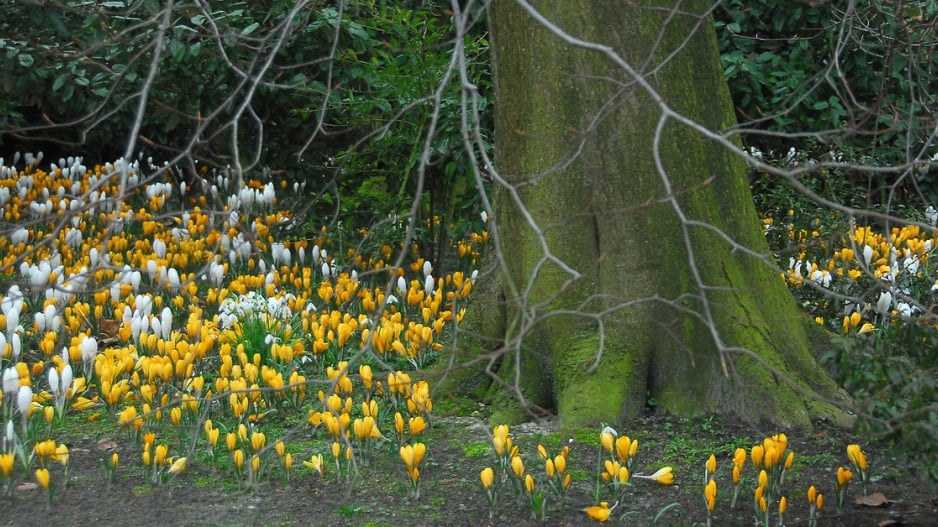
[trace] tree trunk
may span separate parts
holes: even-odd
[[[663,110],[651,93],[602,51],[569,44],[543,26],[517,1],[495,0],[490,9],[496,103],[495,166],[501,185],[494,197],[496,243],[505,263],[485,305],[471,306],[469,329],[498,339],[483,349],[507,358],[498,368],[498,377],[517,390],[528,407],[555,410],[566,428],[630,419],[654,401],[658,409],[685,416],[718,413],[784,426],[810,427],[812,417],[842,418],[834,407],[804,395],[809,392],[835,398],[838,390],[810,353],[817,327],[801,313],[771,260],[746,179],[744,163],[724,147],[670,117],[662,126]],[[722,71],[708,1],[541,0],[531,5],[570,36],[607,46],[639,73],[669,108],[710,130],[725,130],[736,122]],[[503,408],[502,419],[517,419],[521,405]],[[501,311],[493,308],[495,297],[503,298]]]

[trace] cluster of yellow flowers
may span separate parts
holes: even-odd
[[[817,314],[816,321],[824,326],[829,319],[838,321],[843,333],[869,333],[881,325],[914,318],[921,310],[915,303],[922,299],[911,296],[911,291],[921,292],[938,289],[938,283],[929,271],[932,252],[938,248],[938,229],[925,230],[918,225],[893,226],[888,233],[878,232],[869,226],[854,226],[840,240],[839,246],[829,247],[818,230],[796,230],[789,224],[788,240],[800,248],[797,255],[790,257],[782,277],[794,288],[811,298]],[[832,300],[829,296],[811,293],[805,282],[811,282],[813,287],[837,292],[853,299],[843,304]],[[877,296],[865,297],[871,290],[877,292]]]
[[[546,519],[548,502],[555,498],[562,503],[572,482],[572,474],[567,471],[568,458],[571,450],[569,445],[564,445],[557,454],[551,455],[543,444],[537,444],[537,454],[544,464],[542,482],[538,484],[539,476],[527,471],[518,445],[514,444],[508,425],[495,425],[492,434],[492,445],[495,456],[496,467],[485,467],[480,473],[480,479],[490,507],[490,517],[492,517],[507,486],[518,496],[525,496],[534,515],[542,520]],[[630,470],[638,448],[638,443],[625,436],[619,437],[615,430],[605,426],[600,435],[600,462],[597,471],[597,492],[599,482],[603,482],[612,489],[616,502],[610,507],[608,500],[583,509],[589,518],[602,522],[607,521],[612,512],[623,498],[626,486],[632,476]],[[635,474],[634,477],[651,480],[661,485],[671,485],[675,481],[671,466],[665,466],[651,475]]]
[[[788,500],[783,491],[786,473],[790,470],[794,462],[794,453],[788,450],[788,440],[785,434],[781,433],[766,438],[759,444],[753,446],[749,452],[742,448],[737,448],[732,459],[732,479],[734,486],[734,493],[730,507],[734,509],[741,484],[742,472],[747,459],[751,459],[754,469],[758,471],[755,479],[756,485],[753,495],[753,502],[756,524],[768,527],[771,523],[773,505],[777,513],[777,525],[784,525],[784,516],[788,508]],[[716,477],[717,471],[717,460],[715,455],[711,455],[706,462],[703,495],[707,513],[707,524],[710,525],[713,513],[716,507],[717,489]],[[824,502],[823,494],[812,484],[807,490],[808,512],[808,523],[812,526],[816,525]],[[861,472],[864,485],[863,492],[866,493],[866,483],[869,477],[866,457],[858,444],[852,444],[847,447],[847,455],[854,468]],[[838,501],[838,510],[842,511],[845,495],[854,473],[850,470],[840,466],[837,471],[835,490]]]
[[[569,446],[565,446],[555,455],[551,456],[544,445],[537,444],[537,453],[543,464],[546,491],[540,491],[536,476],[527,471],[518,446],[514,444],[508,425],[503,424],[493,427],[492,442],[497,466],[500,470],[497,478],[495,469],[486,466],[480,473],[480,478],[490,506],[490,516],[493,516],[501,493],[507,482],[516,495],[524,495],[533,513],[543,520],[546,516],[547,505],[550,498],[555,497],[562,501],[573,477],[566,471],[567,459],[570,451]]]
[[[282,441],[266,441],[262,420],[273,408],[314,406],[308,421],[326,430],[347,460],[382,436],[378,427],[387,426],[401,447],[424,429],[432,407],[429,385],[396,371],[384,386],[362,365],[358,377],[366,395],[358,407],[353,404],[348,358],[383,363],[402,361],[421,368],[440,351],[445,333],[462,318],[475,279],[464,270],[437,276],[430,262],[417,258],[404,269],[387,265],[396,250],[388,246],[379,259],[345,251],[342,262],[327,253],[333,242],[322,232],[314,239],[275,239],[275,228],[292,222],[288,211],[278,209],[274,183],[249,180],[243,188],[233,188],[229,177],[202,175],[209,191],[194,195],[184,186],[158,180],[161,171],[121,161],[88,169],[71,157],[44,171],[36,162],[24,168],[0,167],[0,271],[8,287],[0,298],[0,371],[3,375],[0,416],[12,435],[14,418],[20,416],[24,424],[17,443],[5,434],[0,469],[6,483],[12,481],[16,458],[28,468],[32,457],[15,451],[12,444],[40,446],[36,416],[44,416],[48,430],[63,423],[66,412],[82,412],[91,420],[109,416],[131,433],[152,481],[162,481],[185,470],[186,458],[168,456],[171,441],[156,434],[180,438],[203,429],[208,448],[215,453],[221,429],[228,429],[226,440],[234,468],[254,479],[263,472],[262,459],[271,444],[287,474],[293,462]],[[464,264],[471,265],[486,234],[475,233],[458,248]],[[315,401],[307,400],[307,385],[325,375],[331,387]],[[375,395],[399,411],[380,421]],[[414,455],[411,477],[416,484],[420,456]],[[109,480],[117,466],[116,453],[110,465]]]

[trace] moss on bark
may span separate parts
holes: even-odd
[[[640,413],[649,392],[666,411],[682,415],[721,413],[788,426],[809,427],[812,416],[838,414],[831,406],[808,400],[799,390],[815,390],[830,397],[837,389],[813,360],[806,321],[781,279],[763,260],[746,254],[713,230],[758,253],[769,254],[740,160],[715,143],[672,119],[656,137],[662,112],[653,98],[603,53],[564,43],[513,2],[494,2],[491,7],[496,99],[496,169],[516,194],[501,189],[496,197],[496,218],[505,265],[500,271],[504,315],[497,324],[480,318],[479,330],[501,342],[504,358],[498,375],[530,399],[542,407],[554,406],[566,428],[618,422]],[[638,1],[625,4],[588,0],[544,0],[535,7],[569,34],[610,47],[646,78],[670,107],[713,131],[727,128],[734,120],[705,0],[683,2],[678,13],[670,2]],[[508,391],[499,396],[500,418],[515,419],[524,416]],[[663,173],[654,161],[660,156]]]

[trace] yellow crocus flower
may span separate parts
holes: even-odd
[[[561,475],[565,472],[566,464],[566,458],[562,454],[558,454],[558,455],[554,457],[554,467],[557,473]]]
[[[67,465],[69,461],[70,454],[67,445],[63,444],[59,444],[56,448],[54,454],[56,461],[63,465]]]
[[[35,471],[35,476],[38,483],[43,489],[48,489],[50,482],[50,475],[48,469],[44,468],[40,468]]]
[[[751,450],[751,456],[753,463],[756,468],[762,468],[763,459],[765,454],[764,448],[760,445],[755,445]]]
[[[673,484],[674,480],[674,476],[672,471],[672,467],[667,466],[660,469],[654,473],[649,476],[642,476],[652,480],[659,484],[667,486]]]
[[[400,447],[399,452],[400,457],[408,469],[412,469],[415,465],[414,458],[414,451],[413,446],[408,444]]]
[[[525,474],[524,485],[526,490],[529,495],[533,495],[535,488],[535,480],[531,474]]]
[[[186,457],[180,457],[172,463],[169,469],[170,474],[176,475],[185,471],[187,459]]]
[[[244,466],[244,450],[240,450],[235,450],[232,454],[232,458],[234,459],[235,465],[239,473]]]
[[[590,518],[600,522],[604,522],[607,521],[613,509],[609,508],[608,503],[604,501],[597,505],[591,506],[585,509],[584,510]]]
[[[303,465],[318,472],[321,476],[323,472],[324,459],[322,454],[315,454],[307,461],[303,461]]]
[[[404,422],[402,414],[399,412],[395,412],[394,418],[395,430],[398,435],[403,435],[404,431]]]
[[[4,478],[8,477],[12,474],[14,466],[15,458],[13,453],[7,453],[5,454],[0,454],[0,473]]]
[[[716,459],[714,454],[711,454],[708,459],[706,463],[706,473],[708,477],[711,475],[715,474],[717,464]]]
[[[413,447],[414,455],[414,466],[419,466],[426,453],[427,449],[425,443],[415,443]]]
[[[210,444],[214,449],[216,446],[219,438],[220,430],[217,428],[213,428],[207,432],[207,436]]]
[[[523,478],[524,472],[524,466],[522,458],[519,456],[513,456],[511,459],[511,464],[512,470],[516,478],[520,480]]]
[[[616,454],[618,458],[621,462],[627,461],[632,455],[631,450],[632,442],[628,436],[622,436],[617,439],[615,443]]]
[[[614,452],[615,438],[612,432],[605,430],[600,434],[600,441],[602,446],[605,450],[611,454],[615,453]]]
[[[266,443],[266,439],[265,435],[261,432],[254,431],[251,435],[251,440],[250,440],[252,448],[255,452],[263,449]]]
[[[717,492],[717,487],[715,479],[710,479],[705,487],[704,492],[706,503],[708,510],[712,512],[715,507],[715,503]]]
[[[849,483],[853,476],[853,472],[841,466],[838,468],[837,475],[837,485],[838,489],[844,487]]]
[[[417,416],[409,418],[408,425],[411,436],[415,436],[427,428],[426,422],[422,416]]]
[[[494,484],[494,471],[491,467],[487,467],[480,472],[480,479],[484,488],[488,491],[490,491]]]
[[[166,456],[168,452],[168,448],[165,444],[161,444],[156,446],[153,458],[153,463],[158,466],[167,463]]]
[[[537,447],[538,454],[542,459],[546,460],[548,455],[546,449],[543,445],[544,444],[538,444]]]
[[[856,469],[862,472],[866,472],[867,468],[867,460],[865,455],[858,444],[852,444],[847,446],[847,454],[851,462]]]

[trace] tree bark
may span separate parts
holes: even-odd
[[[472,306],[467,328],[495,338],[482,351],[503,357],[497,376],[520,393],[527,407],[555,410],[565,427],[617,423],[639,414],[653,401],[658,409],[685,416],[719,413],[781,426],[810,427],[813,417],[843,418],[843,413],[805,394],[836,398],[838,388],[815,362],[812,339],[820,330],[802,314],[771,260],[746,179],[745,163],[719,143],[664,115],[656,95],[671,109],[710,130],[725,130],[736,123],[709,14],[710,1],[540,0],[530,5],[569,36],[610,48],[648,82],[646,87],[601,49],[588,49],[560,39],[514,0],[495,0],[489,7],[496,101],[495,166],[501,184],[494,197],[496,243],[504,264],[484,306]],[[518,420],[522,406],[501,398],[499,420]],[[505,299],[493,310],[495,297]]]

